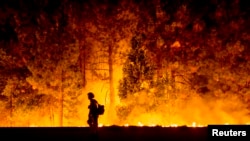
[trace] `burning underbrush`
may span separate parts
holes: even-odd
[[[209,124],[250,124],[250,119],[249,104],[247,101],[247,95],[243,96],[236,94],[225,93],[217,94],[212,93],[204,95],[198,94],[192,91],[188,92],[166,92],[164,95],[160,96],[155,95],[155,91],[151,90],[147,91],[142,91],[133,95],[129,95],[126,99],[120,100],[116,98],[116,112],[110,112],[110,102],[108,96],[100,86],[96,84],[93,88],[96,98],[101,104],[105,104],[105,113],[99,119],[99,126],[110,126],[114,125],[126,127],[133,126],[137,126],[142,127],[147,126],[152,127],[156,126],[167,127],[176,127],[180,126],[199,127],[207,126]],[[14,110],[11,120],[9,116],[9,111],[2,112],[0,126],[28,126],[32,127],[49,126],[58,126],[59,119],[58,110],[52,109],[48,106],[34,109],[29,112],[21,110]],[[89,103],[88,99],[86,99],[86,95],[82,95],[82,104],[79,108],[80,118],[68,117],[70,118],[64,117],[64,126],[81,126],[88,127],[87,123],[88,111],[87,107]],[[93,91],[91,89],[85,91]]]
[[[200,96],[202,95],[196,94],[188,95],[179,93],[178,95],[169,95],[160,98],[156,98],[146,93],[142,93],[142,94],[129,97],[125,100],[121,102],[117,109],[117,114],[119,118],[119,125],[152,126],[158,125],[163,126],[205,126],[209,124],[245,124],[250,122],[250,113],[247,105],[241,97],[235,94],[225,94],[220,96],[210,95]]]

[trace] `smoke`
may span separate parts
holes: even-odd
[[[221,94],[221,96],[219,97],[212,96],[200,97],[196,95],[186,102],[185,107],[181,107],[183,108],[183,110],[179,109],[179,114],[185,122],[195,121],[195,122],[207,125],[208,124],[222,124],[226,123],[235,124],[241,124],[249,122],[250,116],[249,118],[248,111],[246,105],[241,101],[240,97],[235,94]]]

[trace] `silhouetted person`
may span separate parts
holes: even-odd
[[[88,119],[87,123],[88,123],[90,127],[91,133],[96,134],[97,134],[98,126],[98,109],[97,111],[98,107],[98,103],[94,98],[94,94],[91,92],[88,93],[88,98],[90,101],[90,105],[88,106],[89,110]]]

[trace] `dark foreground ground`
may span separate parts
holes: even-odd
[[[190,127],[169,127],[165,128],[159,127],[124,127],[112,126],[110,127],[100,127],[98,137],[92,136],[89,132],[89,128],[85,127],[62,127],[64,128],[54,127],[49,128],[47,127],[37,127],[27,128],[29,127],[23,128],[25,127],[0,128],[0,140],[27,141],[34,141],[38,140],[47,141],[51,140],[56,141],[66,140],[71,141],[88,141],[92,140],[105,141],[190,141],[206,141],[208,136],[207,127],[198,127],[194,128]]]

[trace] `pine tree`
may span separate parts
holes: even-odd
[[[133,37],[131,41],[131,45],[132,47],[127,59],[124,65],[123,72],[123,78],[120,82],[119,89],[119,95],[121,99],[128,98],[126,97],[130,94],[132,95],[142,90],[142,83],[146,81],[150,83],[152,81],[153,77],[153,67],[150,63],[148,59],[146,57],[145,52],[142,47],[143,40],[143,36],[142,35],[138,35],[134,37]]]

